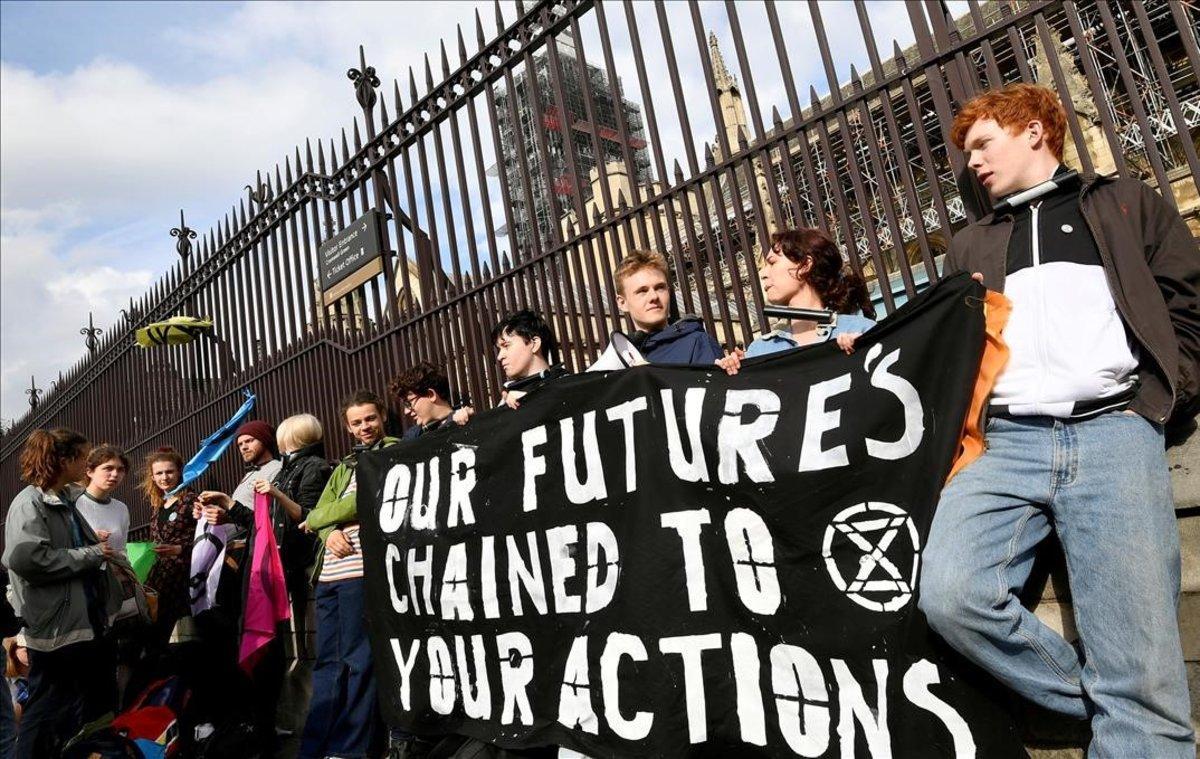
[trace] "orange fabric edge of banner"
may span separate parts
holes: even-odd
[[[947,479],[947,483],[960,471],[984,453],[985,448],[984,431],[979,427],[982,413],[998,377],[1008,360],[1009,350],[1002,335],[1012,309],[1011,301],[999,292],[987,290],[983,304],[985,315],[985,345],[974,387],[972,398],[961,430],[958,451]]]

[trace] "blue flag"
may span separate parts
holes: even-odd
[[[169,495],[173,495],[198,478],[220,457],[233,441],[235,431],[248,417],[256,402],[256,396],[248,390],[243,390],[246,400],[234,415],[220,428],[201,442],[199,450],[185,465],[181,482]]]

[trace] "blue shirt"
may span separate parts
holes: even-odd
[[[799,344],[788,330],[774,330],[753,341],[746,351],[745,358],[751,358],[770,354],[782,351],[809,346]],[[812,345],[819,344],[827,341],[843,333],[863,333],[875,326],[876,322],[863,316],[852,314],[839,314],[833,328],[822,338],[818,338]]]

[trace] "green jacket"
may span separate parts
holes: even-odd
[[[308,515],[306,521],[308,527],[318,535],[319,541],[312,578],[313,583],[318,581],[322,569],[326,540],[333,531],[345,525],[358,522],[356,492],[345,493],[353,475],[357,460],[357,453],[352,453],[343,459],[333,471],[316,505]],[[398,438],[385,436],[368,450],[375,450],[391,446],[402,442]]]

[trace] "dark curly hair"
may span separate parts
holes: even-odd
[[[810,269],[801,276],[816,292],[826,308],[836,313],[852,313],[860,310],[867,316],[873,315],[874,311],[865,282],[862,277],[848,270],[835,243],[819,229],[802,227],[797,229],[789,229],[772,234],[770,241],[772,250],[797,264],[811,263]]]
[[[364,389],[360,389],[348,395],[343,398],[339,407],[339,416],[344,420],[347,412],[352,406],[367,405],[374,405],[381,417],[386,417],[388,413],[387,404],[381,397],[371,390]]]
[[[399,408],[404,406],[405,397],[409,392],[424,396],[429,390],[434,390],[442,400],[448,401],[450,396],[449,380],[443,369],[429,361],[425,360],[417,363],[400,372],[389,384],[389,394],[395,407]]]

